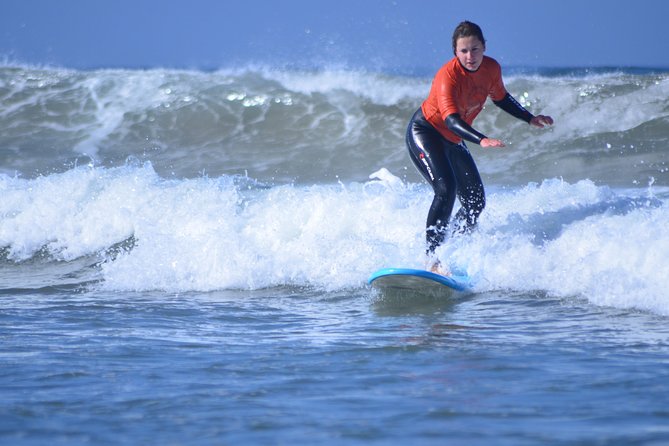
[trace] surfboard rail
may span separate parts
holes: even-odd
[[[388,268],[383,268],[373,273],[368,280],[368,284],[375,285],[378,281],[383,282],[387,279],[392,279],[395,284],[401,282],[403,278],[407,278],[407,284],[406,288],[409,288],[413,280],[425,280],[440,284],[459,292],[463,292],[472,288],[472,282],[469,276],[460,274],[455,274],[451,276],[445,276],[425,270],[409,268],[399,268],[392,267]]]

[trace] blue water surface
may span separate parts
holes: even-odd
[[[501,291],[466,295],[447,301],[433,298],[387,302],[367,288],[329,294],[311,289],[284,288],[267,290],[176,295],[49,290],[3,293],[0,317],[1,356],[0,381],[0,441],[5,444],[327,444],[488,444],[517,445],[554,444],[662,444],[669,441],[669,331],[665,317],[639,312],[595,307],[577,299],[570,300]]]

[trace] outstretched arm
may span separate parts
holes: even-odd
[[[464,121],[458,113],[453,113],[446,118],[445,122],[448,129],[465,140],[471,142],[481,145],[483,147],[505,147],[504,143],[500,140],[489,138],[476,130]]]
[[[529,124],[541,128],[545,127],[547,125],[552,125],[554,121],[553,120],[550,116],[540,115],[538,115],[533,117]]]
[[[530,124],[531,125],[542,128],[547,125],[553,125],[553,120],[550,116],[540,115],[534,116],[519,103],[507,92],[507,93],[503,99],[499,101],[492,101],[500,108],[513,116]]]

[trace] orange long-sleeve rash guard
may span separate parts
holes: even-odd
[[[470,125],[482,109],[488,96],[494,101],[499,101],[503,99],[507,92],[502,80],[501,68],[498,62],[490,57],[485,56],[478,70],[474,72],[468,71],[462,67],[457,58],[454,58],[441,67],[434,77],[428,98],[423,103],[421,107],[425,118],[448,140],[455,143],[460,143],[462,139],[447,128],[445,121],[448,116],[457,112],[463,120]]]

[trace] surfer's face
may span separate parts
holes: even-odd
[[[476,71],[480,66],[482,62],[485,49],[485,45],[475,36],[469,36],[467,37],[461,37],[457,39],[456,44],[455,54],[462,66],[469,71]]]

